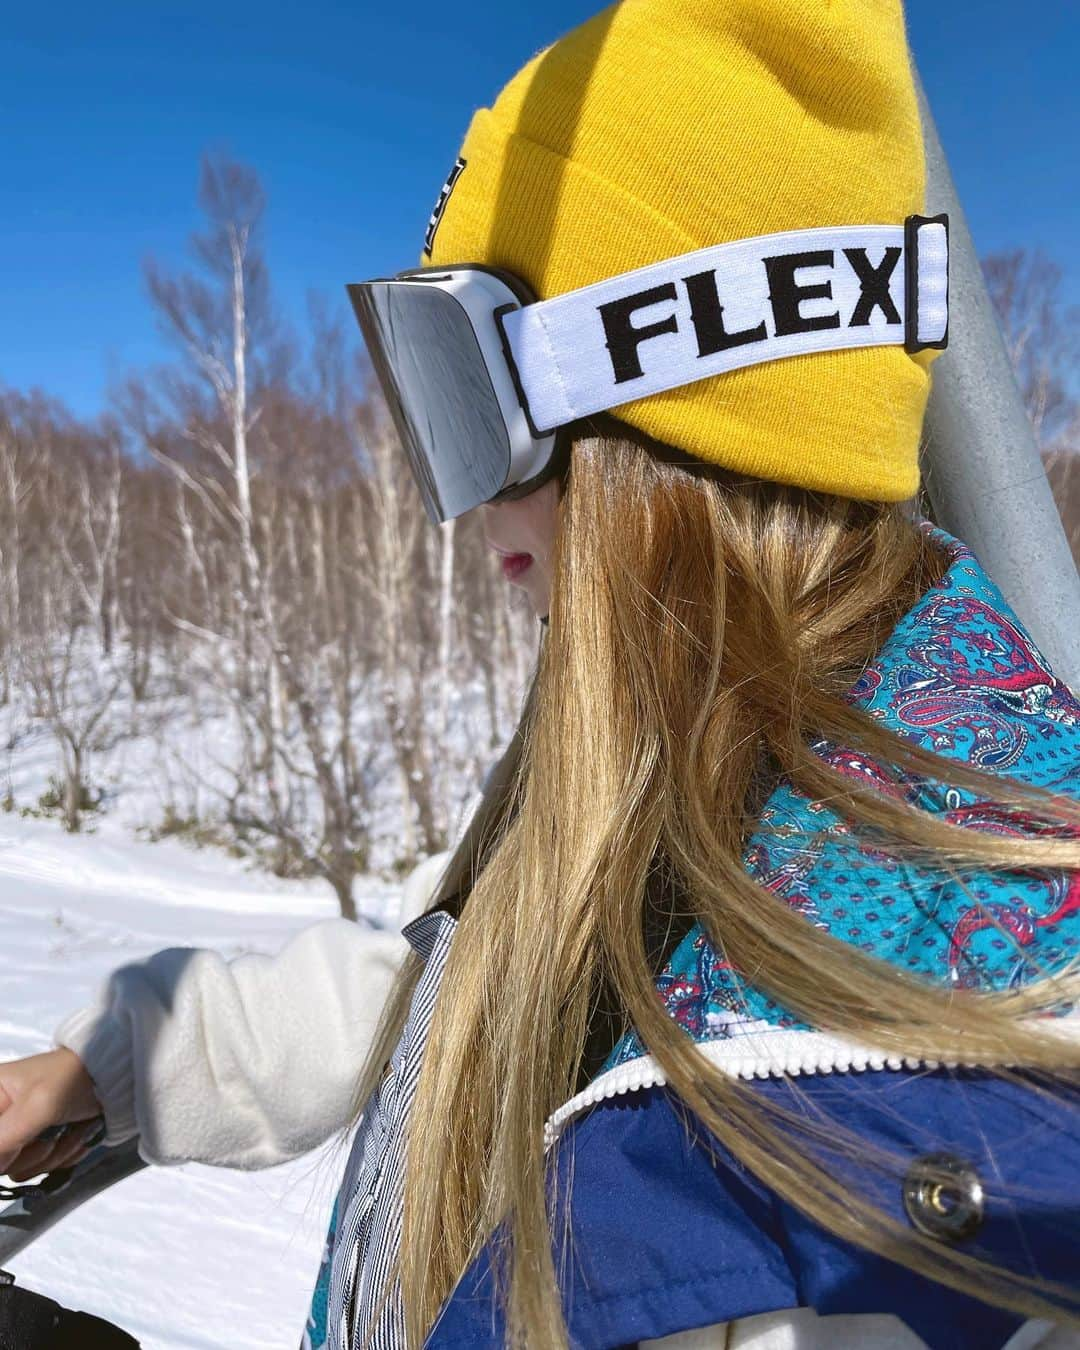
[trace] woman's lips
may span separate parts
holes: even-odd
[[[511,582],[523,573],[532,565],[533,557],[527,553],[517,553],[515,554],[503,554],[502,559],[502,568],[505,578]]]
[[[507,580],[513,580],[524,573],[533,563],[533,555],[526,553],[520,553],[512,552],[488,541],[491,548],[501,556],[503,573]]]

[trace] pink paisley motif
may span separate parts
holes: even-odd
[[[964,911],[954,927],[950,939],[948,961],[954,980],[958,983],[966,982],[957,973],[966,948],[974,934],[987,928],[999,926],[1012,935],[1020,946],[1028,946],[1033,942],[1038,929],[1052,925],[1080,910],[1080,873],[1076,873],[1067,886],[1064,898],[1058,906],[1048,914],[1038,917],[1029,905],[1010,906],[1006,904],[991,904],[974,906]]]
[[[817,863],[819,850],[803,847],[782,862],[773,864],[766,844],[757,842],[747,850],[744,861],[746,868],[757,881],[800,912],[808,915],[816,911],[816,906],[804,887],[803,881]]]
[[[991,927],[1004,929],[1022,946],[1030,945],[1034,938],[1035,930],[1032,913],[1027,906],[1015,907],[1004,904],[986,904],[966,909],[955,925],[950,938],[948,959],[951,976],[956,983],[967,983],[959,974],[959,967],[964,955],[967,945],[975,933]],[[972,973],[973,980],[978,978]]]
[[[955,746],[958,733],[967,732],[973,743],[968,755],[969,761],[977,767],[1005,768],[1015,763],[1023,752],[1029,740],[1027,731],[1021,724],[988,710],[986,703],[967,693],[945,689],[938,689],[931,692],[922,692],[897,700],[894,711],[903,724],[929,731],[932,750],[948,750]]]
[[[699,981],[687,979],[683,975],[668,979],[661,977],[657,982],[658,991],[666,1004],[669,1014],[682,1026],[693,1034],[700,1020],[700,1007],[703,995],[703,986]]]
[[[846,692],[843,698],[849,703],[855,703],[870,700],[882,684],[882,676],[879,670],[873,666],[869,666]]]
[[[1035,928],[1040,928],[1052,925],[1072,914],[1080,911],[1080,873],[1076,873],[1072,878],[1067,888],[1065,897],[1060,905],[1051,913],[1036,919],[1034,923]]]
[[[979,801],[954,808],[946,812],[944,817],[947,822],[979,830],[1018,837],[1041,836],[1051,838],[1074,838],[1080,836],[1080,831],[1067,826],[1060,825],[1040,829],[1041,821],[1039,817],[1004,804],[987,801]]]
[[[910,655],[928,669],[946,677],[956,688],[989,689],[1019,693],[1038,685],[1052,686],[1056,679],[1024,634],[1003,616],[981,600],[953,595],[943,595],[929,602],[920,619],[936,631],[927,643],[909,648]],[[971,647],[987,658],[976,666],[972,664]]]
[[[857,752],[840,748],[828,750],[820,756],[825,762],[848,777],[873,787],[890,796],[899,799],[905,798],[908,789],[905,783],[896,781],[887,774],[879,763]]]
[[[1060,895],[1061,899],[1053,910],[1039,917],[1028,903],[1011,904],[1003,903],[975,905],[965,909],[954,926],[950,938],[948,961],[954,980],[963,983],[957,972],[967,946],[974,934],[998,924],[1013,936],[1021,947],[1033,943],[1037,929],[1051,925],[1080,910],[1080,871],[1069,873],[1056,873],[1047,884],[1051,896]],[[1076,838],[1080,831],[1061,826],[1039,832],[1039,818],[990,802],[978,802],[946,812],[944,817],[951,823],[983,831],[1018,837],[1041,833],[1046,836]]]

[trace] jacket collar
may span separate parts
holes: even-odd
[[[935,983],[982,989],[1014,988],[1041,971],[1057,969],[1080,949],[1080,875],[975,872],[961,884],[953,874],[915,865],[859,843],[846,821],[822,802],[812,801],[783,781],[768,799],[743,859],[751,875],[832,936]],[[1080,797],[1080,703],[1056,676],[970,549],[941,528],[923,520],[921,527],[946,553],[948,568],[905,615],[846,698],[904,738],[952,760]],[[712,946],[699,923],[681,941],[656,982],[668,1012],[698,1042],[728,1039],[746,1030],[814,1031],[731,969]],[[908,775],[899,787],[869,758],[819,740],[812,749],[854,780],[888,791],[953,823],[998,833],[1020,833],[1004,809],[969,792]],[[633,1031],[618,1042],[602,1069],[608,1070],[645,1054]],[[800,1071],[804,1045],[781,1071]],[[751,1056],[747,1072],[762,1072],[760,1056]],[[999,924],[1010,933],[1016,944],[1001,937]],[[770,1041],[770,1065],[780,1043]]]

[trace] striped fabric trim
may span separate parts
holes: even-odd
[[[400,1246],[402,1216],[406,1126],[416,1089],[438,989],[457,920],[444,911],[434,910],[420,916],[401,931],[426,964],[414,993],[407,1022],[376,1095],[364,1111],[343,1177],[339,1205],[345,1209],[334,1236],[327,1323],[328,1345],[337,1350],[358,1350],[367,1343],[372,1350],[400,1350],[404,1345],[404,1323],[400,1289],[396,1284],[376,1317],[382,1291]]]

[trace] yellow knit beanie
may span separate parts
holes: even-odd
[[[479,263],[511,270],[544,299],[680,254],[745,237],[826,226],[902,224],[908,215],[924,211],[924,151],[900,0],[620,0],[537,56],[509,83],[490,108],[475,113],[460,155],[465,164],[443,201],[423,264]],[[742,473],[863,499],[901,500],[918,489],[918,443],[936,349],[910,354],[897,344],[800,354],[744,367],[618,406],[613,414],[658,440]]]

